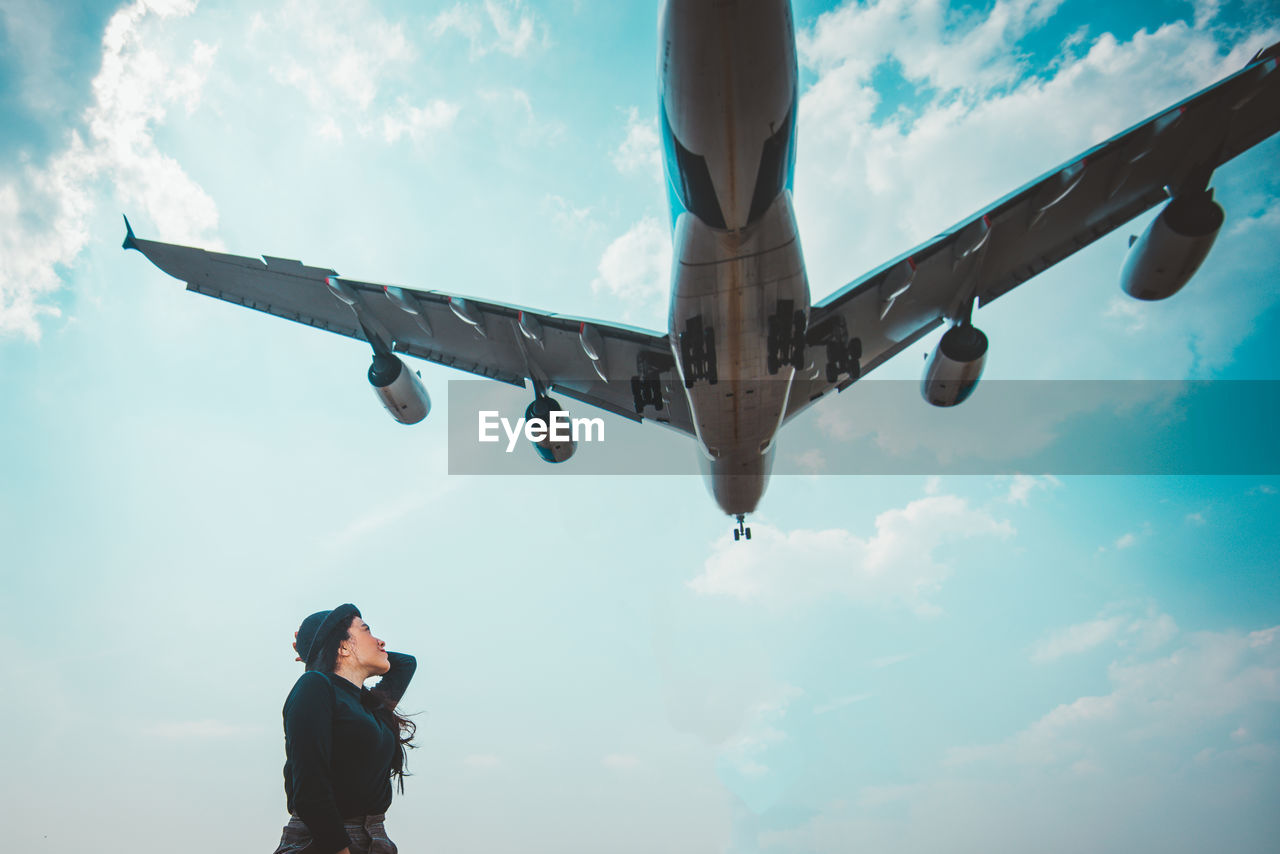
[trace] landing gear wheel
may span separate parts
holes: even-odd
[[[734,542],[740,541],[743,537],[747,540],[751,540],[751,532],[750,528],[745,526],[744,522],[745,514],[738,514],[734,517],[738,525],[733,531]]]
[[[750,527],[746,527],[744,530],[745,535],[745,539],[749,541],[751,538],[751,531]]]
[[[740,540],[740,531],[736,529],[733,531],[733,535],[735,542]]]

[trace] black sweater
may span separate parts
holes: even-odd
[[[286,751],[284,774],[289,812],[299,817],[311,832],[318,854],[337,852],[351,844],[343,825],[344,818],[384,813],[392,801],[391,768],[398,745],[397,734],[385,715],[374,716],[381,702],[341,676],[309,670],[297,680],[285,703],[283,711]],[[413,656],[389,652],[390,668],[378,684],[379,691],[399,702],[417,667]]]

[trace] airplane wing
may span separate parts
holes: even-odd
[[[1280,46],[1280,42],[1259,52],[1244,69],[1084,153],[966,219],[958,225],[853,282],[812,307],[806,341],[814,358],[796,377],[786,416],[791,418],[833,389],[840,391],[948,320],[961,318],[970,305],[983,306],[1166,199],[1180,188],[1207,182],[1213,169],[1280,130]],[[856,340],[852,369],[832,375],[823,371],[822,344],[837,347]]]
[[[407,354],[524,388],[528,379],[549,390],[636,421],[651,420],[692,435],[692,420],[666,336],[636,328],[547,313],[440,292],[369,283],[340,277],[334,270],[276,257],[244,257],[137,238],[126,220],[125,248],[137,249],[164,272],[187,283],[186,289],[373,344],[374,348]]]

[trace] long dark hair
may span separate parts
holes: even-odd
[[[362,689],[361,701],[374,716],[389,726],[396,735],[398,744],[392,761],[391,774],[396,780],[400,794],[404,793],[404,776],[411,776],[407,770],[407,751],[417,746],[411,743],[416,731],[416,723],[397,711],[397,701],[376,687],[372,689]],[[316,659],[307,669],[331,674],[335,672],[338,654],[342,641],[349,639],[350,628],[357,616],[353,615],[346,625],[337,627],[327,636],[318,640],[320,647]]]

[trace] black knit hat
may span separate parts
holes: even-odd
[[[361,616],[359,609],[352,604],[348,603],[331,610],[313,613],[303,620],[297,634],[296,647],[298,654],[308,669],[313,665],[321,650],[324,640],[339,628],[346,628],[354,617]]]

